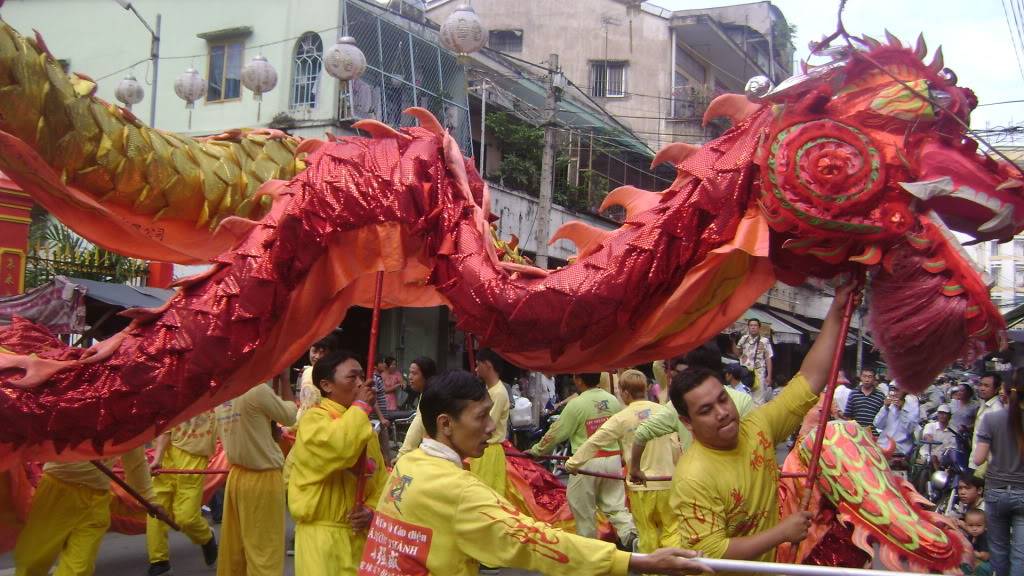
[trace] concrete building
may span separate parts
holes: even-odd
[[[741,92],[748,78],[757,75],[771,76],[778,81],[791,75],[793,54],[790,28],[782,12],[768,1],[718,8],[669,11],[651,3],[632,0],[590,0],[575,2],[550,2],[546,0],[475,0],[473,7],[489,29],[489,47],[537,64],[547,62],[550,53],[558,54],[560,66],[569,79],[631,129],[653,150],[674,141],[702,142],[718,133],[702,129],[699,120],[710,99],[723,92]],[[425,7],[430,18],[440,22],[462,2],[455,0],[428,0]]]

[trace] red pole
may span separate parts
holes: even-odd
[[[831,411],[833,398],[843,351],[853,312],[855,299],[864,281],[864,272],[862,268],[858,273],[855,289],[851,293],[845,305],[839,335],[833,353],[833,359],[828,383],[824,392],[824,399],[811,456],[805,483],[806,490],[800,509],[807,509],[810,503],[813,487],[817,480],[820,464],[820,458],[826,427]]]
[[[384,279],[384,271],[377,271],[373,312],[372,315],[370,337],[368,354],[367,381],[372,384],[374,374],[379,330],[379,322]],[[356,507],[362,507],[365,501],[366,467],[366,450],[364,449],[356,465],[357,476],[356,493]]]
[[[466,344],[468,356],[469,368],[469,372],[475,372],[476,363],[475,358],[475,340],[471,333],[466,333]]]

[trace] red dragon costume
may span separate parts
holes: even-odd
[[[723,136],[701,147],[670,144],[654,160],[673,163],[679,176],[667,190],[654,193],[627,187],[612,191],[603,204],[625,206],[626,222],[612,233],[570,224],[554,235],[575,241],[580,253],[573,263],[555,271],[501,260],[490,237],[488,188],[429,112],[411,109],[422,125],[397,131],[375,121],[356,124],[373,137],[303,142],[274,131],[234,131],[201,141],[147,128],[128,111],[95,98],[95,84],[83,75],[65,76],[40,37],[25,38],[0,22],[0,169],[61,220],[100,246],[141,259],[214,263],[207,273],[180,282],[180,290],[162,309],[133,311],[129,328],[87,350],[67,348],[38,326],[21,320],[0,333],[0,470],[23,460],[82,459],[123,451],[277,373],[321,334],[338,325],[350,306],[372,304],[376,271],[385,271],[384,306],[450,306],[461,328],[518,365],[554,373],[636,364],[679,354],[720,333],[778,279],[795,284],[868,266],[871,272],[871,330],[894,376],[910,390],[922,390],[950,361],[1000,346],[1005,323],[989,299],[987,284],[950,232],[957,229],[981,240],[1007,240],[1024,228],[1024,184],[1016,167],[980,154],[965,128],[977,99],[943,67],[941,52],[928,64],[923,39],[912,49],[891,36],[885,44],[864,37],[755,100],[739,95],[720,96],[705,117],[727,116],[734,124]],[[850,515],[871,524],[873,499],[848,504]],[[945,528],[943,559],[958,558],[963,547]],[[938,560],[932,569],[954,569],[955,564]]]

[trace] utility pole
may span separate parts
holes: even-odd
[[[557,135],[556,130],[557,106],[558,92],[561,88],[562,81],[557,54],[550,54],[548,64],[547,89],[545,107],[544,136],[544,146],[542,160],[540,190],[535,239],[536,245],[536,265],[545,270],[548,266],[548,242],[550,234],[550,214],[552,205],[553,187],[553,169]]]

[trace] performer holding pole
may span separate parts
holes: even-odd
[[[818,337],[803,361],[800,370],[777,398],[756,409],[741,421],[733,403],[715,373],[705,369],[685,371],[673,379],[669,397],[695,441],[678,462],[673,483],[672,506],[678,518],[681,542],[713,558],[770,561],[774,559],[776,546],[784,542],[799,542],[805,538],[811,521],[810,512],[799,512],[780,520],[778,516],[778,469],[774,448],[796,431],[805,415],[817,402],[819,395],[833,376],[833,356],[838,342],[846,337],[842,332],[844,312],[850,300],[857,298],[853,283],[838,289]]]
[[[159,505],[170,510],[183,533],[195,544],[201,547],[206,566],[214,565],[218,555],[217,542],[213,531],[201,514],[204,477],[198,474],[156,475],[153,481],[153,488]],[[205,471],[216,446],[216,420],[212,410],[200,414],[166,432],[157,438],[154,459],[150,468],[154,472],[165,464],[171,468],[193,471]],[[149,565],[148,576],[157,576],[171,572],[167,525],[153,517],[147,518],[146,537]]]
[[[153,495],[149,470],[143,447],[139,446],[121,456],[127,482],[117,477],[110,469],[116,458],[94,462],[51,462],[44,465],[44,472],[36,489],[26,523],[20,534],[13,553],[17,576],[46,576],[56,559],[58,574],[71,574],[85,576],[93,574],[100,544],[110,524],[111,480],[117,482],[146,508],[149,513],[159,516],[176,528],[163,510],[151,503]]]

